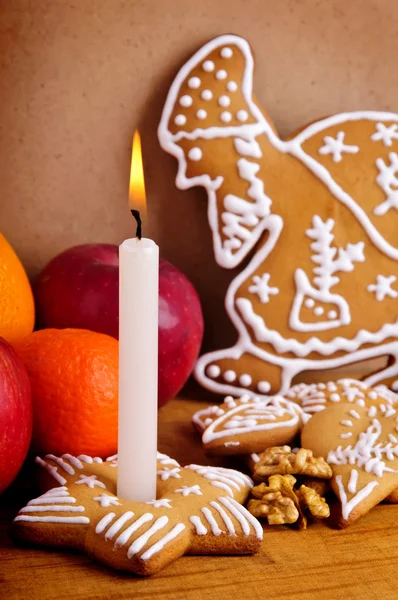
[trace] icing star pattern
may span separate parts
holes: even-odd
[[[92,498],[94,499],[93,500],[98,502],[102,506],[100,507],[118,506],[122,504],[113,496],[112,496],[105,494],[101,494],[100,496]]]
[[[266,273],[261,276],[254,276],[253,279],[254,284],[249,287],[249,292],[257,295],[262,303],[268,303],[271,295],[276,295],[280,292],[278,288],[269,286],[270,274]]]
[[[382,141],[386,147],[391,147],[394,140],[398,140],[398,125],[394,124],[387,126],[382,123],[376,123],[376,132],[371,135],[372,141]]]
[[[342,159],[342,154],[345,153],[355,154],[359,152],[359,147],[355,145],[348,145],[344,144],[345,132],[341,131],[337,133],[336,139],[330,136],[325,136],[323,140],[324,144],[319,150],[319,154],[326,155],[331,154],[334,162],[340,162]]]
[[[375,292],[376,300],[381,301],[385,299],[385,297],[389,297],[394,299],[398,297],[398,292],[391,287],[395,282],[397,278],[393,275],[386,277],[382,275],[377,275],[376,279],[376,283],[368,285],[367,290],[370,292]]]
[[[106,489],[106,487],[104,483],[98,480],[96,475],[84,476],[86,475],[81,475],[78,477],[80,477],[78,481],[76,481],[76,484],[84,484],[88,486],[89,488],[93,488],[96,486]]]
[[[162,479],[162,481],[168,480],[170,477],[177,478],[181,478],[181,476],[179,473],[180,469],[178,467],[171,469],[167,468],[157,471],[157,475]]]
[[[192,494],[199,495],[203,495],[202,493],[199,485],[194,485],[190,487],[188,486],[183,485],[180,489],[175,490],[175,493],[180,493],[184,496],[188,496]]]
[[[376,176],[376,181],[386,194],[387,199],[375,207],[373,211],[376,216],[383,216],[392,208],[398,209],[398,179],[397,175],[398,171],[398,156],[394,151],[388,154],[390,162],[389,166],[383,159],[379,158],[376,161],[376,165],[380,173]]]

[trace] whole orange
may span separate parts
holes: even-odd
[[[35,315],[33,295],[29,281],[23,266],[13,249],[0,232],[0,336],[12,344],[22,339],[33,331]]]
[[[74,455],[85,454],[92,456],[106,457],[117,452],[118,404],[118,341],[107,335],[80,329],[44,329],[30,334],[21,342],[15,345],[15,349],[24,362],[31,380],[33,407],[33,428],[32,447],[35,452],[60,454],[69,453]]]

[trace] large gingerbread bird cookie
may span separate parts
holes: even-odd
[[[171,87],[158,130],[161,146],[178,160],[177,186],[181,189],[202,185],[207,190],[209,224],[212,229],[216,262],[225,268],[242,267],[226,292],[226,308],[239,336],[235,346],[206,354],[198,360],[196,376],[204,386],[219,393],[261,395],[286,393],[294,376],[306,370],[328,370],[380,356],[390,356],[389,366],[367,377],[369,385],[383,383],[398,388],[398,114],[367,111],[340,114],[315,122],[287,140],[281,140],[273,124],[252,93],[253,59],[249,44],[241,37],[225,35],[208,42],[182,67]]]
[[[40,545],[71,548],[85,551],[99,561],[112,567],[143,575],[151,575],[186,553],[199,554],[250,554],[259,551],[263,532],[262,525],[242,506],[253,484],[250,478],[242,473],[231,469],[193,465],[181,467],[178,462],[166,455],[158,453],[157,498],[146,502],[132,502],[116,496],[117,456],[111,457],[104,462],[100,458],[83,455],[76,457],[66,454],[60,457],[50,454],[36,460],[43,469],[42,487],[44,493],[21,509],[13,523],[13,534],[17,539]]]

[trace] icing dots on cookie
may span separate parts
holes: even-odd
[[[199,161],[202,157],[202,150],[198,147],[193,147],[195,148],[191,148],[188,153],[188,158],[193,161]]]
[[[225,80],[227,77],[227,71],[223,70],[225,69],[221,69],[217,71],[215,75],[216,79],[222,81],[220,80]]]
[[[210,60],[206,60],[203,64],[202,67],[205,72],[213,72],[215,68],[215,66],[214,62]]]
[[[233,51],[232,49],[228,47],[225,47],[221,49],[220,54],[222,58],[227,59],[231,58],[233,55]]]
[[[213,94],[211,90],[207,89],[201,92],[201,98],[206,101],[211,101],[213,97]]]
[[[232,118],[232,114],[228,111],[223,111],[220,116],[220,120],[225,123],[227,123],[231,122]]]
[[[192,97],[189,95],[184,95],[180,98],[179,103],[182,107],[189,107],[192,105],[193,101]]]
[[[229,96],[225,95],[223,95],[218,98],[218,102],[219,106],[224,107],[228,107],[231,103]]]
[[[203,109],[199,109],[196,114],[197,118],[201,120],[203,120],[207,118],[207,112]]]
[[[191,77],[188,81],[188,86],[192,89],[196,89],[200,87],[201,83],[201,81],[199,77]]]
[[[226,85],[227,90],[232,93],[237,91],[238,87],[237,83],[236,82],[231,80],[232,81],[228,81],[228,82]]]

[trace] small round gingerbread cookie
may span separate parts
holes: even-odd
[[[330,405],[341,403],[347,403],[354,404],[360,407],[380,406],[380,410],[386,412],[391,407],[398,403],[398,396],[389,390],[384,386],[370,387],[360,380],[350,379],[347,378],[325,383],[313,383],[309,384],[301,383],[296,385],[289,390],[286,395],[287,399],[300,405],[306,415],[312,416],[313,414],[323,410]]]
[[[230,396],[226,397],[223,404],[209,407],[195,413],[192,420],[195,426],[202,435],[202,441],[205,451],[210,454],[227,455],[249,454],[262,451],[267,447],[287,444],[291,442],[300,431],[307,417],[296,403],[291,402],[280,396],[271,397],[267,399],[252,398],[246,395],[236,400]]]

